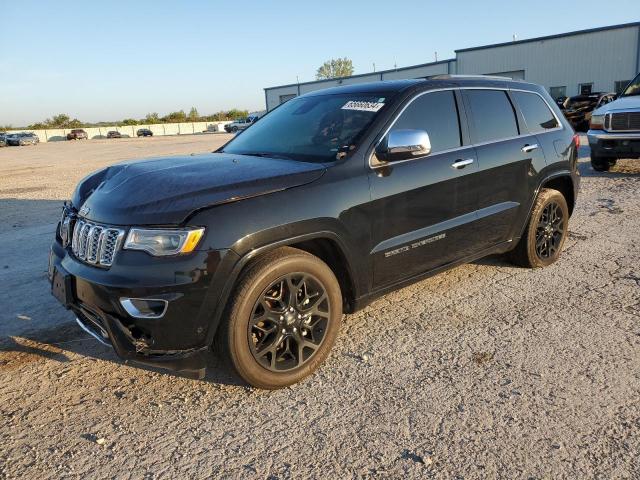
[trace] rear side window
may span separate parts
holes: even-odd
[[[516,92],[512,92],[516,102],[520,108],[524,117],[526,123],[531,133],[540,133],[559,126],[558,122],[546,103],[541,97],[534,93]]]
[[[460,128],[455,97],[453,91],[443,91],[423,94],[410,103],[394,124],[390,130],[409,129],[426,130],[429,135],[432,149],[432,153],[459,147],[461,146]]]
[[[519,134],[515,113],[510,101],[505,91],[497,90],[467,90],[466,94],[469,101],[473,122],[475,128],[474,143],[480,143],[493,141],[513,137]]]

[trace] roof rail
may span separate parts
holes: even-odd
[[[430,79],[486,79],[507,80],[515,80],[511,77],[502,76],[494,75],[476,75],[454,74],[441,74],[443,75],[438,75],[427,77]]]

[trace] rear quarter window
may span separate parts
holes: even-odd
[[[471,112],[473,127],[473,143],[479,143],[490,142],[517,136],[519,132],[514,109],[505,91],[499,90],[467,90],[466,94],[469,104]]]
[[[559,123],[546,103],[540,96],[534,93],[518,92],[511,92],[522,113],[528,128],[531,133],[541,133],[547,130],[558,127]]]

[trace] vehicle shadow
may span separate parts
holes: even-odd
[[[126,365],[141,370],[178,378],[183,376],[168,370],[121,360],[113,349],[99,343],[93,338],[84,332],[74,322],[68,321],[58,327],[35,330],[16,335],[0,337],[0,374],[6,374],[14,370],[18,370],[33,362],[44,360],[66,363],[72,362],[75,355],[113,363],[121,366]],[[210,383],[233,386],[248,387],[225,363],[218,355],[211,351],[208,355],[206,376],[200,381]]]

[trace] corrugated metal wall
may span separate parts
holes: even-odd
[[[593,31],[578,32],[550,38],[457,51],[454,60],[356,76],[338,81],[323,81],[269,88],[265,89],[266,109],[271,110],[286,99],[312,91],[342,85],[383,80],[417,78],[440,74],[501,74],[543,85],[548,90],[552,87],[566,87],[566,95],[570,96],[579,94],[580,84],[592,84],[592,91],[615,91],[615,82],[632,80],[640,68],[640,26],[635,25],[606,28]]]
[[[614,81],[630,80],[636,75],[640,27],[634,27],[607,30],[524,43],[457,52],[457,68],[459,74],[484,74],[507,71],[524,70],[526,81],[540,84],[547,88],[566,85],[567,96],[579,94],[579,85],[585,83],[593,83],[593,91],[614,91]]]
[[[309,92],[338,86],[372,82],[383,80],[405,79],[416,78],[449,73],[454,73],[455,69],[455,61],[451,60],[430,64],[422,65],[394,70],[390,70],[355,76],[338,80],[321,81],[302,83],[298,85],[289,85],[265,89],[265,98],[267,110],[271,110],[280,104],[282,100],[288,100],[291,95],[301,95]]]

